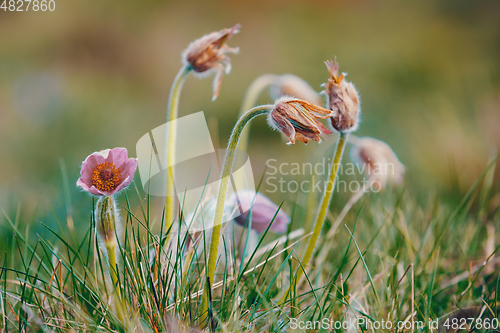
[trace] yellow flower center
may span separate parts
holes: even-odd
[[[119,168],[116,168],[112,162],[105,162],[97,165],[93,172],[92,183],[98,190],[103,191],[111,191],[115,189],[119,185],[121,178],[121,174]]]

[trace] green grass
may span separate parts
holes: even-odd
[[[308,230],[302,235],[262,249],[277,236],[266,232],[252,254],[244,245],[243,262],[233,255],[238,247],[222,249],[226,265],[219,265],[214,288],[210,294],[210,330],[224,332],[254,331],[265,332],[292,331],[294,321],[348,320],[357,317],[378,321],[402,322],[438,320],[441,326],[449,318],[498,318],[497,290],[500,284],[494,234],[487,231],[498,227],[498,210],[491,203],[494,196],[492,174],[496,164],[493,160],[459,203],[431,194],[426,202],[420,204],[411,188],[388,188],[385,192],[366,195],[349,213],[332,239],[324,239],[328,224],[323,229],[311,267],[305,267],[298,261],[307,245]],[[106,259],[100,251],[96,239],[93,215],[89,210],[88,227],[84,233],[75,233],[70,214],[66,222],[53,215],[59,227],[56,231],[39,221],[53,236],[28,241],[29,230],[19,230],[19,217],[6,215],[14,234],[1,260],[0,284],[2,320],[0,324],[5,332],[29,331],[52,332],[80,331],[157,332],[172,331],[174,321],[193,327],[201,314],[197,312],[205,282],[206,257],[194,254],[192,262],[185,259],[193,250],[186,242],[187,238],[178,236],[173,256],[164,241],[169,230],[163,230],[161,219],[151,214],[149,196],[141,197],[138,190],[139,206],[131,207],[128,195],[118,198],[124,225],[124,234],[120,243],[119,268],[120,291],[129,317],[127,323],[120,323],[116,315]],[[290,232],[303,226],[303,216],[294,213]],[[305,269],[305,277],[298,284],[290,274],[298,269]],[[292,282],[292,292],[284,304],[276,304]],[[426,325],[414,331],[430,331]],[[338,212],[337,208],[331,208],[333,218]],[[360,330],[373,331],[365,325]],[[342,195],[333,200],[343,201]]]

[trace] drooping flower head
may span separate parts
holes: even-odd
[[[190,66],[196,74],[207,75],[215,71],[215,77],[213,83],[213,96],[212,101],[218,97],[221,85],[222,77],[224,73],[229,74],[231,70],[230,58],[225,53],[238,53],[240,48],[231,48],[226,43],[234,34],[238,33],[241,26],[237,24],[231,28],[210,33],[194,41],[186,48],[182,54],[182,61],[184,65]]]
[[[286,96],[280,98],[275,101],[274,107],[268,116],[268,122],[270,126],[284,134],[289,140],[289,144],[295,144],[295,139],[307,144],[311,140],[319,142],[328,134],[332,133],[316,119],[326,119],[333,114],[328,110],[303,100]]]
[[[247,218],[252,211],[252,229],[259,233],[265,231],[272,221],[271,230],[277,233],[281,233],[285,232],[290,221],[290,217],[281,209],[264,195],[254,190],[246,190],[241,190],[228,196],[225,201],[223,220],[232,223],[234,222],[242,226],[248,226]],[[217,198],[212,198],[201,204],[201,209],[196,209],[196,211],[187,214],[186,221],[189,221],[191,233],[202,231],[213,227],[212,223],[214,219]]]
[[[326,61],[325,63],[330,74],[330,77],[327,82],[322,85],[325,89],[321,92],[327,96],[327,106],[333,113],[332,117],[329,119],[333,128],[340,132],[353,132],[359,127],[360,105],[360,101],[358,93],[353,84],[345,79],[346,73],[339,74],[338,64],[335,58],[335,62],[331,61]]]
[[[77,186],[90,193],[97,196],[110,196],[117,193],[128,186],[132,180],[137,167],[137,158],[128,158],[127,148],[119,148],[107,149],[99,152],[95,152],[88,156],[82,164],[80,173],[81,175],[77,182]]]
[[[264,232],[272,222],[270,229],[271,230],[277,233],[285,233],[290,222],[290,217],[268,198],[261,193],[249,190],[245,190],[237,192],[229,199],[237,210],[238,208],[241,214],[234,219],[238,224],[245,226],[250,223],[247,219],[251,211],[251,228],[260,233]]]
[[[283,96],[293,96],[299,99],[304,100],[316,105],[322,105],[322,101],[319,95],[306,81],[299,77],[295,75],[291,74],[286,74],[275,77],[273,84],[270,87],[270,94],[272,99],[277,99]]]
[[[379,189],[384,189],[388,182],[396,184],[402,183],[405,170],[404,165],[400,162],[395,153],[386,142],[371,137],[353,138],[350,139],[353,146],[351,149],[351,159],[358,164],[359,164],[370,182],[378,183]]]

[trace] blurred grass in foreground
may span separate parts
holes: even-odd
[[[240,253],[241,261],[235,248],[225,248],[223,258],[227,265],[221,266],[212,295],[212,329],[219,331],[290,331],[291,317],[298,321],[320,321],[324,318],[340,321],[361,317],[372,321],[389,320],[394,322],[439,320],[441,326],[451,317],[498,318],[497,292],[500,281],[495,234],[499,213],[498,207],[492,208],[491,178],[494,160],[457,205],[447,205],[436,198],[421,206],[416,202],[413,191],[409,188],[369,195],[356,205],[332,239],[320,238],[312,268],[306,272],[306,278],[299,282],[291,280],[290,273],[302,264],[296,260],[305,248],[304,238],[283,239],[279,245],[264,246],[271,238],[266,235],[253,253]],[[59,228],[55,230],[43,226],[59,240],[56,244],[42,237],[30,240],[19,228],[14,215],[9,222],[16,232],[10,240],[2,262],[0,285],[4,328],[9,330],[78,331],[126,331],[116,318],[110,297],[111,289],[105,261],[97,248],[92,218],[86,232],[78,234],[63,226],[65,221],[58,221]],[[140,332],[159,332],[171,329],[172,317],[192,325],[200,315],[197,311],[205,281],[205,258],[202,254],[189,265],[182,261],[182,249],[187,239],[180,239],[174,256],[170,258],[164,247],[165,234],[158,232],[159,225],[153,225],[149,198],[141,198],[139,206],[132,207],[128,196],[121,196],[120,203],[126,223],[125,237],[120,247],[120,286],[129,316],[128,328]],[[285,304],[275,304],[290,283],[297,285]],[[293,215],[289,231],[299,228],[302,217]]]

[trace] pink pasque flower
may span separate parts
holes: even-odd
[[[239,192],[232,197],[237,208],[242,214],[234,219],[239,225],[247,225],[248,223],[247,218],[251,210],[252,216],[252,223],[251,228],[260,233],[265,231],[271,222],[272,222],[271,230],[277,233],[283,233],[287,231],[288,225],[290,222],[290,217],[267,197],[260,193],[249,190],[245,190]]]
[[[118,147],[116,148],[95,152],[88,156],[82,164],[80,173],[81,175],[76,184],[84,190],[96,196],[112,196],[128,186],[132,180],[137,167],[137,158],[128,158],[127,149]]]

